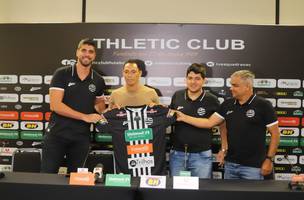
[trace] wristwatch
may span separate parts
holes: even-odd
[[[274,162],[274,157],[268,156],[267,154],[266,159],[268,159],[273,162]]]

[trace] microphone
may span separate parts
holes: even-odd
[[[103,166],[104,168],[103,164],[99,163],[98,163],[94,169],[93,171],[94,177],[96,183],[102,183],[103,181],[104,176],[103,175]]]
[[[2,172],[0,172],[0,179],[4,178],[5,176],[6,175]]]
[[[291,177],[291,181],[288,184],[289,189],[294,190],[299,190],[303,191],[304,189],[304,175],[299,173],[301,172],[299,171],[294,172],[296,173],[295,175]],[[285,159],[286,159],[291,167],[292,169],[294,165],[291,162],[287,153],[286,155],[285,153],[284,158]]]
[[[82,164],[81,168],[84,168],[87,161],[89,155],[92,148],[92,146],[90,145],[87,152],[86,156]]]

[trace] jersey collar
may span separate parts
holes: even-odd
[[[254,94],[247,100],[248,101],[243,104],[244,105],[250,105],[252,103],[256,96],[256,94]],[[236,104],[240,105],[237,99],[235,99],[234,103],[236,106]]]
[[[202,93],[197,99],[194,100],[190,99],[188,95],[188,89],[185,89],[184,96],[185,100],[196,101],[200,101],[200,102],[204,99],[206,92],[204,89]]]

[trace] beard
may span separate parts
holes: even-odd
[[[79,59],[80,64],[85,67],[90,67],[92,65],[93,61],[85,62],[84,63],[83,59]]]

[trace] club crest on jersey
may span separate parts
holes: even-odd
[[[151,126],[153,123],[153,118],[149,117],[147,117],[145,121],[145,123],[147,126]]]
[[[197,111],[198,115],[202,116],[205,115],[206,111],[205,108],[204,108],[201,107],[197,109]]]
[[[248,111],[247,109],[246,116],[249,118],[251,118],[255,116],[255,111],[253,109],[249,109]]]
[[[95,92],[96,90],[96,86],[94,84],[90,84],[88,87],[89,91],[91,92]]]

